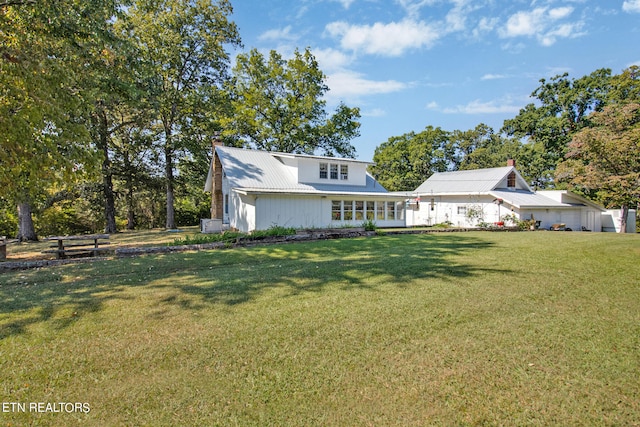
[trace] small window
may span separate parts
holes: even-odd
[[[380,221],[384,221],[385,219],[385,202],[378,201],[377,203],[376,201],[376,219]]]
[[[396,219],[395,214],[395,203],[391,201],[387,201],[386,204],[387,210],[387,214],[386,219],[389,220],[394,220]]]
[[[353,202],[351,201],[345,201],[343,202],[344,206],[344,213],[343,217],[345,221],[349,221],[353,220]]]
[[[515,172],[512,172],[508,175],[507,180],[507,187],[510,188],[515,188],[516,186],[516,176]]]
[[[333,202],[332,200],[332,220],[335,221],[341,221],[342,219],[342,201],[338,201],[334,200]]]
[[[319,168],[319,178],[322,179],[327,179],[328,177],[328,164],[326,163],[320,163]]]
[[[229,213],[229,195],[227,194],[225,194],[224,199],[224,212],[227,216]]]
[[[359,221],[363,221],[364,219],[364,205],[365,207],[364,201],[356,201],[355,204],[355,220]]]
[[[343,180],[348,180],[348,165],[340,165],[340,179]]]
[[[405,205],[404,202],[396,202],[396,219],[399,220],[404,220]]]
[[[338,165],[336,164],[330,164],[330,179],[338,180]]]
[[[467,213],[467,207],[465,206],[458,206],[457,209],[457,214],[460,215],[466,215]]]
[[[375,202],[371,201],[367,201],[366,204],[366,219],[370,221],[376,220],[375,219]]]

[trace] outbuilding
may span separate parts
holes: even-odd
[[[446,223],[462,227],[478,227],[484,225],[508,225],[511,220],[534,220],[539,228],[602,231],[602,215],[607,212],[603,207],[576,194],[569,191],[533,191],[517,170],[514,163],[510,162],[507,167],[436,173],[419,186],[412,195],[407,210],[407,222],[408,226],[431,225]]]

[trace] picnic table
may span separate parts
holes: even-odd
[[[105,246],[110,244],[108,234],[94,234],[90,235],[58,236],[53,237],[49,237],[44,240],[57,242],[51,246],[54,249],[43,251],[43,253],[55,253],[57,259],[64,259],[71,256],[75,256],[79,257],[86,256],[95,256],[101,252],[109,251],[111,249]]]

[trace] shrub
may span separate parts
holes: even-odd
[[[362,226],[364,227],[365,231],[376,231],[376,224],[375,222],[371,220],[368,220],[364,222]]]

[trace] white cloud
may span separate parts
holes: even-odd
[[[499,18],[492,18],[482,17],[474,29],[472,33],[474,38],[478,38],[485,34],[493,31],[496,27],[499,22]]]
[[[333,37],[340,38],[340,44],[343,49],[370,54],[374,54],[393,57],[403,55],[407,50],[425,47],[430,47],[443,35],[436,28],[421,21],[420,22],[408,19],[398,22],[393,22],[388,24],[378,23],[371,25],[352,25],[342,21],[330,23],[326,27],[327,33]]]
[[[259,41],[289,40],[287,41],[297,40],[297,36],[291,34],[291,26],[287,26],[287,27],[279,29],[273,29],[265,32],[258,37]]]
[[[625,0],[623,3],[622,8],[625,12],[634,13],[640,13],[640,0]]]
[[[354,0],[332,0],[332,1],[340,3],[344,8],[345,9],[349,9],[350,5],[354,3],[356,1]]]
[[[406,89],[408,85],[398,81],[393,80],[379,81],[366,79],[362,74],[352,71],[341,71],[329,74],[328,73],[326,82],[330,90],[327,94],[327,98],[334,99],[358,99],[363,96],[392,93]]]
[[[503,74],[486,74],[481,77],[481,80],[496,80],[501,79],[508,78],[508,76]]]
[[[413,17],[418,16],[421,9],[426,6],[430,6],[436,3],[441,0],[396,0],[396,4],[397,3],[406,11],[408,15]]]
[[[380,108],[375,108],[371,110],[362,110],[360,114],[364,117],[382,117],[387,115],[386,111]]]
[[[438,103],[434,101],[430,101],[426,106],[426,109],[434,110],[438,110],[440,108]]]
[[[485,102],[479,100],[475,100],[464,105],[460,105],[453,107],[446,108],[442,111],[447,114],[466,114],[470,115],[481,114],[491,114],[518,113],[522,107],[522,105],[515,105],[509,100],[505,101],[497,100]]]
[[[547,8],[537,8],[532,11],[526,12],[518,12],[510,17],[507,22],[505,27],[500,31],[504,37],[531,36],[542,31],[545,25],[544,16]]]
[[[326,72],[330,72],[336,70],[341,70],[345,67],[350,65],[353,61],[352,57],[339,50],[329,48],[325,49],[316,49],[312,52],[316,58],[322,70]]]
[[[581,31],[584,25],[584,21],[568,22],[560,22],[570,16],[574,9],[571,7],[561,7],[549,9],[548,7],[540,7],[529,11],[521,11],[516,13],[509,17],[504,27],[498,30],[498,34],[503,38],[526,37],[534,37],[544,46],[550,46],[554,44],[558,38],[574,38],[586,34]]]

